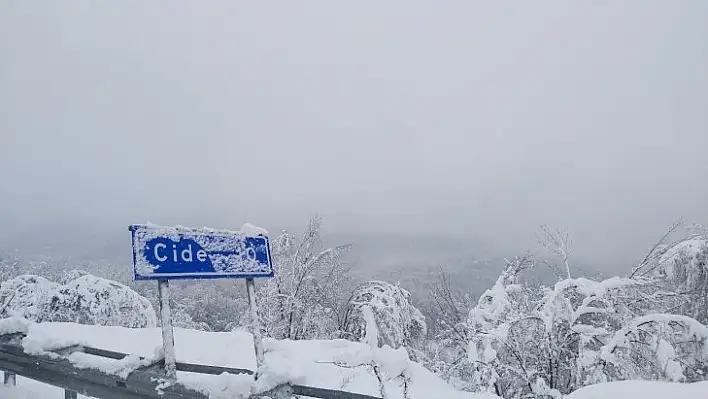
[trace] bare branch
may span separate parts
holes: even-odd
[[[652,260],[661,255],[657,255],[657,250],[665,244],[668,239],[683,223],[683,219],[679,219],[673,223],[664,235],[655,243],[651,249],[646,255],[642,261],[632,270],[629,277],[633,278],[638,275],[638,273],[648,266]]]
[[[570,268],[569,259],[571,255],[570,248],[570,234],[568,230],[562,231],[558,229],[554,232],[551,231],[547,225],[541,225],[540,228],[543,234],[542,238],[537,235],[536,236],[539,245],[545,249],[561,258],[565,267],[568,279],[572,278]]]

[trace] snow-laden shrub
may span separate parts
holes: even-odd
[[[0,287],[0,317],[19,316],[37,322],[74,322],[84,324],[92,324],[131,327],[153,327],[157,324],[155,312],[149,301],[124,285],[115,282],[79,272],[81,276],[61,285],[38,276],[28,275],[19,276],[4,282]]]
[[[376,328],[376,339],[379,347],[386,345],[396,348],[418,344],[425,335],[427,327],[422,313],[410,303],[410,292],[400,287],[383,281],[372,281],[360,285],[355,290],[347,306],[343,328],[346,337],[353,340],[361,341],[367,339],[372,339],[372,328]]]
[[[56,288],[50,297],[40,305],[40,316],[37,321],[64,322],[73,322],[82,324],[120,326],[135,328],[152,327],[156,326],[156,313],[148,300],[126,286],[115,282],[90,275],[85,275]]]
[[[55,291],[60,286],[42,277],[30,275],[22,275],[6,281],[0,285],[0,318],[8,317],[12,315],[16,315],[30,320],[37,321],[43,319],[41,307]]]

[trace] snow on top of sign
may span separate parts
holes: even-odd
[[[267,236],[268,234],[267,230],[264,229],[248,223],[245,223],[242,227],[241,231],[243,235],[250,236],[256,236],[260,235]]]
[[[245,223],[240,230],[219,229],[205,226],[201,228],[193,228],[180,225],[172,226],[166,226],[153,223],[148,221],[146,224],[135,224],[130,227],[143,227],[153,231],[160,236],[165,236],[169,237],[170,234],[174,234],[174,237],[178,238],[180,233],[201,233],[225,235],[234,235],[250,237],[263,236],[268,236],[268,231],[267,230],[249,223]]]

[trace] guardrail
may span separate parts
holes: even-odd
[[[22,376],[64,389],[66,399],[75,399],[78,393],[88,396],[105,399],[208,399],[208,395],[188,388],[178,383],[163,387],[159,386],[165,377],[163,367],[164,359],[134,371],[125,378],[88,368],[78,368],[64,357],[72,353],[80,352],[104,358],[117,360],[124,359],[128,354],[84,346],[72,346],[51,351],[58,356],[40,355],[31,355],[24,352],[20,341],[25,335],[18,333],[0,336],[0,370],[4,371],[3,383],[7,385],[16,385],[16,375]],[[282,385],[268,392],[257,394],[251,398],[269,397],[280,399],[296,395],[314,398],[331,399],[381,399],[376,397],[348,392],[298,385]],[[223,373],[240,374],[253,374],[252,370],[177,362],[177,370],[187,372],[211,375],[218,375]]]

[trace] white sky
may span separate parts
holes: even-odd
[[[465,239],[480,236],[511,252],[534,242],[533,232],[540,223],[572,229],[577,256],[634,259],[677,217],[708,223],[708,1],[485,2],[481,1],[299,2],[86,1],[36,2],[8,0],[0,10],[0,237],[65,228],[77,221],[111,229],[146,220],[163,223],[237,227],[246,220],[273,229],[302,226],[314,211],[323,215],[330,230],[370,235],[419,231]]]

